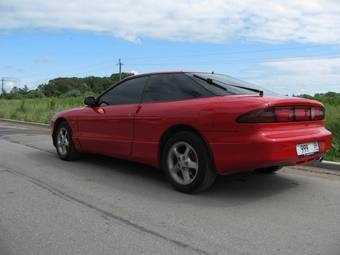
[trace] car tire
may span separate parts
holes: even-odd
[[[75,147],[73,142],[72,135],[72,130],[66,121],[62,121],[56,128],[56,131],[54,137],[54,142],[59,158],[63,160],[70,161],[78,159],[80,156],[80,154]]]
[[[215,180],[216,174],[209,151],[202,138],[192,132],[184,131],[175,134],[167,141],[163,149],[162,158],[162,168],[168,180],[176,190],[186,193],[201,192],[206,190],[211,187]]]
[[[283,167],[279,166],[273,166],[271,167],[263,168],[255,170],[257,173],[266,174],[272,174],[278,171]]]

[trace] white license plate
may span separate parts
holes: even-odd
[[[296,145],[297,154],[300,156],[303,155],[309,155],[313,154],[317,152],[319,152],[319,147],[318,142],[310,142],[312,143],[308,143],[300,144]]]

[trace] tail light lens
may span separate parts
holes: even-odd
[[[320,120],[324,119],[324,117],[325,113],[323,108],[319,107],[313,107],[311,110],[311,116],[312,120]]]
[[[295,110],[295,120],[298,121],[306,121],[310,120],[311,114],[311,108],[309,107],[296,107]]]
[[[278,122],[286,122],[293,121],[294,119],[294,111],[293,107],[275,107],[273,108],[275,112],[276,120]]]
[[[263,123],[282,122],[305,121],[309,121],[320,120],[324,119],[324,108],[320,107],[300,106],[279,106],[277,107],[269,107],[249,112],[238,117],[237,122],[244,123]]]

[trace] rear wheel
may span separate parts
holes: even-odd
[[[275,172],[280,170],[283,167],[279,166],[273,166],[271,167],[263,168],[255,170],[258,173],[266,174],[270,174],[275,173]]]
[[[187,193],[203,191],[209,188],[213,184],[216,177],[216,173],[213,167],[208,149],[200,137],[194,133],[185,131],[186,132],[180,132],[176,134],[167,141],[164,147],[162,159],[162,167],[168,179],[175,189]]]
[[[72,138],[72,131],[70,127],[66,121],[63,121],[57,126],[55,135],[54,136],[55,141],[54,142],[59,157],[63,160],[73,160],[78,159],[80,155],[79,153],[74,146]]]

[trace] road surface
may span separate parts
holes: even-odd
[[[189,195],[174,191],[168,184],[159,170],[133,163],[97,156],[91,156],[76,162],[66,162],[59,160],[52,146],[48,128],[0,122],[0,254],[5,255],[104,254],[259,254],[300,254],[340,255],[340,176],[308,172],[286,167],[274,175],[244,174],[218,178],[215,186],[207,192],[201,194]]]

